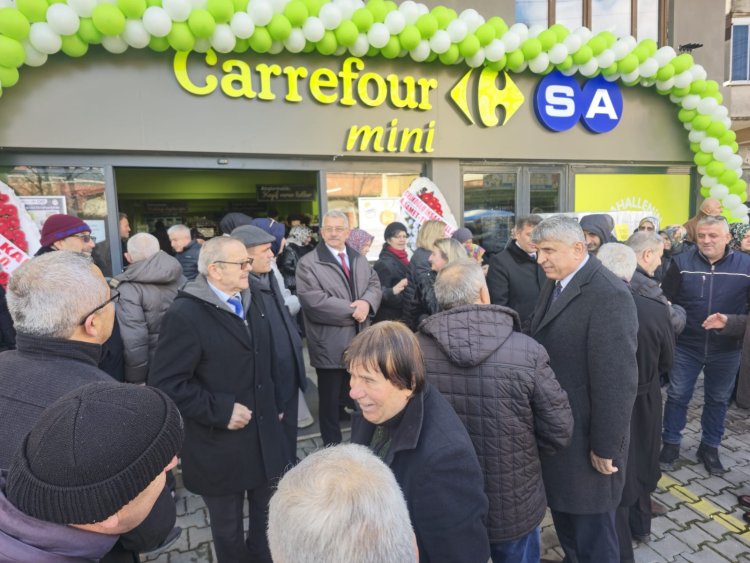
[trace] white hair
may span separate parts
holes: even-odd
[[[108,291],[106,281],[94,271],[91,258],[83,254],[66,251],[53,251],[34,258],[24,263],[15,270],[10,278],[7,291],[7,303],[16,330],[21,333],[40,337],[70,338],[85,316],[106,301]]]
[[[360,563],[414,563],[417,559],[409,513],[401,490],[391,470],[367,448],[360,445],[348,444],[325,448],[308,456],[281,479],[269,505],[268,537],[272,558],[275,563],[311,563],[349,561]]]
[[[435,297],[441,310],[446,310],[463,305],[475,304],[479,298],[482,287],[486,285],[485,277],[481,266],[473,261],[460,261],[448,265],[440,271],[434,285]]]
[[[646,250],[651,250],[655,252],[664,246],[664,240],[660,235],[652,231],[638,231],[630,236],[626,243],[626,245],[632,249],[638,257]]]
[[[727,220],[722,216],[706,216],[699,219],[696,225],[696,229],[704,225],[712,226],[715,225],[720,225],[725,233],[730,233],[729,225]]]
[[[629,246],[619,243],[606,243],[600,247],[597,256],[604,266],[619,278],[629,282],[632,278],[637,266],[637,261],[635,252]]]
[[[146,233],[138,233],[128,239],[127,246],[127,250],[132,261],[135,262],[146,259],[159,252],[160,246],[158,239],[153,235]]]
[[[190,238],[191,236],[190,228],[182,224],[178,224],[170,227],[167,231],[168,235],[181,234]]]
[[[585,236],[581,227],[576,219],[562,215],[557,215],[546,219],[534,228],[532,235],[532,242],[537,244],[543,241],[557,241],[572,245],[578,242],[585,244]]]
[[[343,212],[339,210],[330,210],[324,214],[323,218],[321,222],[321,227],[325,223],[326,218],[333,218],[342,219],[345,221],[347,228],[350,226],[348,216]]]
[[[199,273],[208,277],[208,269],[209,265],[224,260],[226,256],[226,250],[228,246],[238,243],[245,249],[244,242],[236,238],[229,236],[224,236],[220,237],[215,237],[205,242],[201,247],[197,264]]]

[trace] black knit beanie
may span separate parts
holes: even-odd
[[[145,489],[164,469],[179,451],[182,443],[182,420],[175,404],[162,392],[152,387],[123,384],[112,381],[92,383],[67,394],[53,403],[45,410],[16,453],[8,472],[6,494],[9,501],[21,511],[40,520],[61,524],[88,524],[100,522],[117,512]]]
[[[400,222],[392,222],[386,226],[384,233],[384,237],[385,241],[395,236],[401,232],[408,233],[406,226]]]

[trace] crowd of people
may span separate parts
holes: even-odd
[[[95,240],[81,218],[54,214],[43,224],[40,253],[12,273],[0,317],[5,352],[0,353],[0,559],[12,561],[138,561],[139,554],[162,550],[178,538],[172,470],[180,457],[183,485],[205,501],[218,562],[540,562],[540,525],[548,507],[566,560],[597,563],[634,562],[633,542],[649,541],[652,519],[666,510],[650,498],[662,473],[679,464],[681,436],[698,375],[704,372],[704,399],[698,459],[713,476],[726,472],[720,454],[726,411],[734,395],[739,406],[750,407],[750,331],[746,331],[750,282],[750,226],[728,224],[717,201],[708,199],[688,223],[661,228],[658,217],[644,217],[626,242],[617,242],[610,215],[519,217],[504,251],[488,255],[466,227],[454,231],[438,220],[420,225],[413,254],[408,249],[409,228],[398,221],[386,226],[379,258],[371,265],[366,258],[375,237],[350,225],[350,215],[333,209],[322,217],[317,245],[310,225],[230,213],[221,220],[222,235],[202,241],[184,224],[131,235],[127,216],[119,217],[125,270],[107,281],[91,258]],[[319,432],[326,447],[299,462],[296,454],[298,429],[308,417],[303,342],[317,376]],[[351,444],[341,444],[343,418],[351,418]]]

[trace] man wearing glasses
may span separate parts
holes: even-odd
[[[252,561],[271,562],[265,533],[268,504],[272,492],[271,483],[281,476],[288,459],[282,426],[278,416],[274,384],[269,370],[262,367],[267,360],[266,335],[260,333],[255,322],[248,325],[247,314],[251,304],[248,278],[253,264],[244,243],[234,237],[217,237],[206,242],[201,248],[198,260],[198,276],[180,291],[162,321],[157,349],[149,371],[148,383],[161,389],[175,401],[185,421],[185,440],[182,452],[182,472],[185,488],[202,496],[209,511],[213,540],[219,562]],[[246,496],[249,507],[249,530],[246,539],[243,528],[243,507]]]
[[[77,217],[63,214],[56,214],[48,217],[43,224],[40,242],[41,246],[36,256],[57,250],[65,250],[90,256],[96,244],[96,238],[91,235],[91,229],[84,221]]]

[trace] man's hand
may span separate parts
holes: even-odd
[[[714,313],[716,314],[709,315],[706,319],[702,324],[702,327],[707,330],[714,329],[721,329],[725,328],[728,318],[727,316],[720,313]]]
[[[592,465],[596,471],[604,475],[610,475],[615,473],[619,471],[619,469],[613,465],[613,459],[599,458],[592,450],[590,453],[590,458]]]
[[[393,287],[393,295],[397,295],[404,291],[404,290],[408,284],[408,280],[409,279],[405,278],[401,280]]]
[[[232,414],[227,428],[230,430],[236,430],[244,428],[250,421],[252,416],[252,411],[247,408],[246,406],[239,403],[234,403]]]
[[[369,314],[369,303],[363,300],[356,300],[351,303],[350,307],[354,308],[352,316],[356,322],[360,323],[364,322]]]

